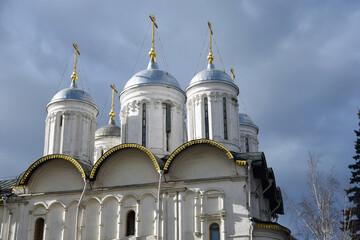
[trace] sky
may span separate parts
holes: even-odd
[[[171,73],[185,90],[195,73],[205,69],[208,50],[208,30],[207,21],[211,21],[215,40],[214,55],[216,68],[223,69],[230,75],[230,67],[235,68],[236,82],[240,89],[239,102],[239,111],[247,113],[259,127],[259,149],[265,153],[268,165],[274,169],[277,185],[292,198],[297,199],[306,191],[308,153],[313,152],[320,156],[319,168],[326,173],[333,170],[343,189],[348,187],[350,173],[347,166],[353,161],[355,135],[353,130],[358,128],[357,112],[360,104],[360,1],[341,0],[318,1],[304,0],[288,1],[242,0],[216,1],[212,0],[184,1],[106,1],[82,0],[44,1],[40,0],[24,1],[0,1],[0,177],[17,176],[43,155],[46,109],[46,105],[59,90],[69,87],[73,63],[73,41],[79,45],[78,86],[91,94],[100,111],[98,118],[98,128],[108,123],[111,99],[109,83],[114,83],[120,92],[133,74],[146,68],[149,59],[148,54],[151,47],[151,32],[149,14],[153,14],[159,27],[156,32],[155,45],[159,67]],[[115,112],[119,113],[120,104],[117,98]]]

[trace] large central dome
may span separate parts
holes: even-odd
[[[141,71],[135,74],[126,84],[124,88],[124,90],[125,90],[140,86],[144,86],[149,85],[154,86],[163,86],[173,88],[182,92],[184,91],[180,88],[179,82],[178,84],[177,80],[169,73],[161,70],[160,71],[156,62],[149,62],[147,69]]]

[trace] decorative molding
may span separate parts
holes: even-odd
[[[16,186],[16,189],[21,188],[25,188],[20,186],[22,185],[26,185],[28,181],[30,176],[37,167],[43,163],[49,160],[54,159],[62,159],[66,160],[70,162],[77,168],[81,175],[84,180],[86,177],[86,175],[82,167],[79,163],[78,161],[71,157],[61,154],[51,154],[53,155],[48,155],[44,157],[41,158],[31,165],[28,169],[24,174],[19,183],[20,184]]]
[[[255,223],[255,228],[267,229],[278,230],[286,232],[288,234],[292,233],[291,232],[289,229],[280,225],[268,223]]]
[[[240,166],[246,166],[247,165],[247,161],[245,160],[236,160],[236,164]]]
[[[156,170],[160,170],[160,168],[156,159],[152,152],[145,147],[138,144],[132,143],[126,143],[114,147],[110,149],[96,162],[91,171],[90,176],[90,180],[95,180],[97,172],[100,167],[101,164],[113,153],[120,150],[125,149],[129,149],[133,148],[138,149],[142,151],[148,155],[148,156],[152,161]]]
[[[193,140],[186,143],[177,148],[169,157],[166,162],[164,167],[164,171],[166,171],[168,170],[173,159],[181,152],[188,147],[199,144],[208,144],[216,147],[225,152],[226,156],[230,159],[234,159],[234,158],[230,151],[222,145],[220,143],[207,139],[196,139],[198,140]]]

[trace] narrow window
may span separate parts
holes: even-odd
[[[169,151],[169,135],[171,131],[171,105],[168,103],[166,103],[166,150]]]
[[[245,141],[245,146],[246,152],[249,152],[249,140],[246,136]]]
[[[43,240],[44,224],[44,219],[42,218],[38,218],[35,222],[34,239],[35,240]]]
[[[145,146],[146,148],[146,105],[144,102],[142,108],[142,146]]]
[[[62,127],[63,123],[63,115],[60,115],[60,127]]]
[[[224,96],[223,101],[223,114],[224,130],[224,139],[228,139],[227,121],[227,114],[226,103],[226,99]]]
[[[206,98],[204,98],[204,105],[205,121],[205,138],[208,139],[209,139],[209,126],[208,111],[208,99]]]
[[[126,224],[126,236],[136,235],[135,234],[135,212],[132,210],[128,212],[126,222],[127,226]]]
[[[216,223],[212,223],[214,224],[211,224],[209,229],[210,235],[210,240],[220,240],[219,225]]]

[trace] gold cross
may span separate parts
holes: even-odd
[[[212,26],[211,28],[211,23],[212,22],[208,21],[209,30],[210,34],[210,42],[209,40],[210,48],[210,53],[212,50],[212,45],[211,36],[213,35]]]
[[[78,49],[78,45],[79,44],[73,43],[73,45],[75,49],[76,53],[80,55],[80,53]]]
[[[209,64],[213,64],[214,57],[212,51],[212,37],[213,33],[211,25],[211,22],[209,21],[208,20],[209,32],[210,37],[209,42],[209,47],[210,49],[209,54],[207,58],[209,62]]]
[[[73,47],[75,48],[75,54],[74,69],[72,76],[71,75],[72,82],[76,84],[76,82],[78,78],[76,71],[77,61],[77,55],[80,55],[80,53],[78,49],[78,45],[75,43],[73,43]]]
[[[113,121],[115,116],[114,107],[114,98],[115,92],[117,93],[119,92],[115,89],[115,85],[114,84],[110,84],[110,87],[113,89],[112,94],[112,106],[111,111],[109,115],[112,121]]]
[[[155,56],[156,58],[156,52],[154,46],[154,39],[155,27],[158,28],[158,26],[155,21],[155,17],[154,16],[150,14],[149,17],[151,19],[152,23],[152,47],[149,53],[150,59],[151,57],[150,61],[152,62],[156,62]]]
[[[234,70],[235,69],[231,68],[230,69],[232,76],[232,80],[234,80],[235,79]]]

